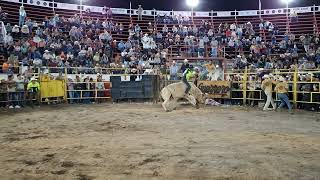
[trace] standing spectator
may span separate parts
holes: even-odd
[[[25,6],[20,6],[19,15],[19,26],[22,27],[24,25],[25,21],[27,15],[25,10],[24,7]]]
[[[290,14],[290,22],[297,22],[298,20],[298,15],[296,11],[294,9]]]
[[[16,82],[14,80],[14,76],[12,75],[8,75],[7,86],[8,89],[7,90],[9,96],[7,97],[9,97],[8,102],[9,108],[11,109],[15,108],[16,100]],[[20,108],[21,107],[17,105],[16,108]]]
[[[75,94],[74,89],[74,85],[73,81],[71,77],[68,77],[67,88],[68,89],[69,103],[72,104],[74,103],[74,92]]]
[[[102,102],[102,98],[104,97],[105,89],[104,82],[102,81],[102,77],[99,73],[97,77],[96,87],[95,87],[97,91],[97,102],[100,103]]]
[[[141,5],[139,5],[138,10],[138,20],[142,20],[143,9]]]
[[[308,35],[306,35],[303,40],[303,44],[305,52],[308,53],[309,51],[309,49],[311,41],[311,37]]]
[[[80,76],[76,75],[76,81],[74,83],[74,91],[75,89],[74,93],[74,97],[75,101],[73,102],[80,103],[81,93],[82,95],[83,86],[81,82]]]
[[[218,53],[218,42],[219,41],[215,40],[215,38],[213,38],[210,44],[211,46],[211,56],[213,57],[217,57]]]
[[[102,9],[101,13],[106,19],[107,17],[107,7],[105,5]]]
[[[0,79],[0,108],[5,108],[7,104],[7,85],[5,80],[4,79]]]
[[[176,65],[176,61],[173,61],[171,66],[170,67],[170,80],[178,80],[178,76],[179,68],[177,64]]]
[[[16,86],[16,97],[17,103],[15,104],[17,104],[15,108],[18,108],[23,107],[24,102],[25,98],[24,100],[25,90],[25,81],[24,77],[20,74],[17,75]]]
[[[112,9],[109,7],[108,6],[106,14],[108,19],[112,19]]]

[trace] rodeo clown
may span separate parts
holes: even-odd
[[[194,80],[194,84],[197,86],[200,70],[198,67],[193,68],[193,66],[192,65],[188,65],[183,73],[182,81],[186,86],[187,87],[185,91],[185,95],[189,95],[189,92],[191,88],[191,85],[189,83],[193,78]]]

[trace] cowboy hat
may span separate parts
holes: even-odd
[[[282,82],[286,80],[285,79],[283,76],[281,76],[277,79]]]
[[[271,77],[269,75],[265,74],[263,77],[263,79],[269,79]]]

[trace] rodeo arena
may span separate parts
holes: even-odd
[[[203,11],[196,6],[210,0],[186,0],[185,11],[167,10],[158,10],[156,4],[165,2],[154,2],[154,9],[144,9],[143,0],[136,3],[126,2],[130,8],[87,5],[88,0],[79,0],[74,2],[33,0],[0,0],[0,180],[185,180],[320,180],[320,27],[320,1],[313,6],[291,7],[293,0],[281,0],[275,9],[263,9],[268,0],[255,0],[259,10]]]

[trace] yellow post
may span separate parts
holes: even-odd
[[[67,98],[68,94],[67,84],[68,82],[68,76],[67,78],[68,74],[66,66],[65,68],[65,72],[64,85],[64,89],[65,91],[64,100],[67,104],[68,102]]]
[[[248,70],[246,66],[245,69],[243,77],[243,82],[242,80],[243,84],[242,86],[243,88],[242,87],[243,93],[243,105],[247,104],[246,103],[246,99],[247,85],[247,75],[248,71],[246,70]]]
[[[298,69],[296,66],[295,68],[293,80],[293,104],[296,109],[297,107],[297,91],[298,87],[297,89],[298,74]]]

